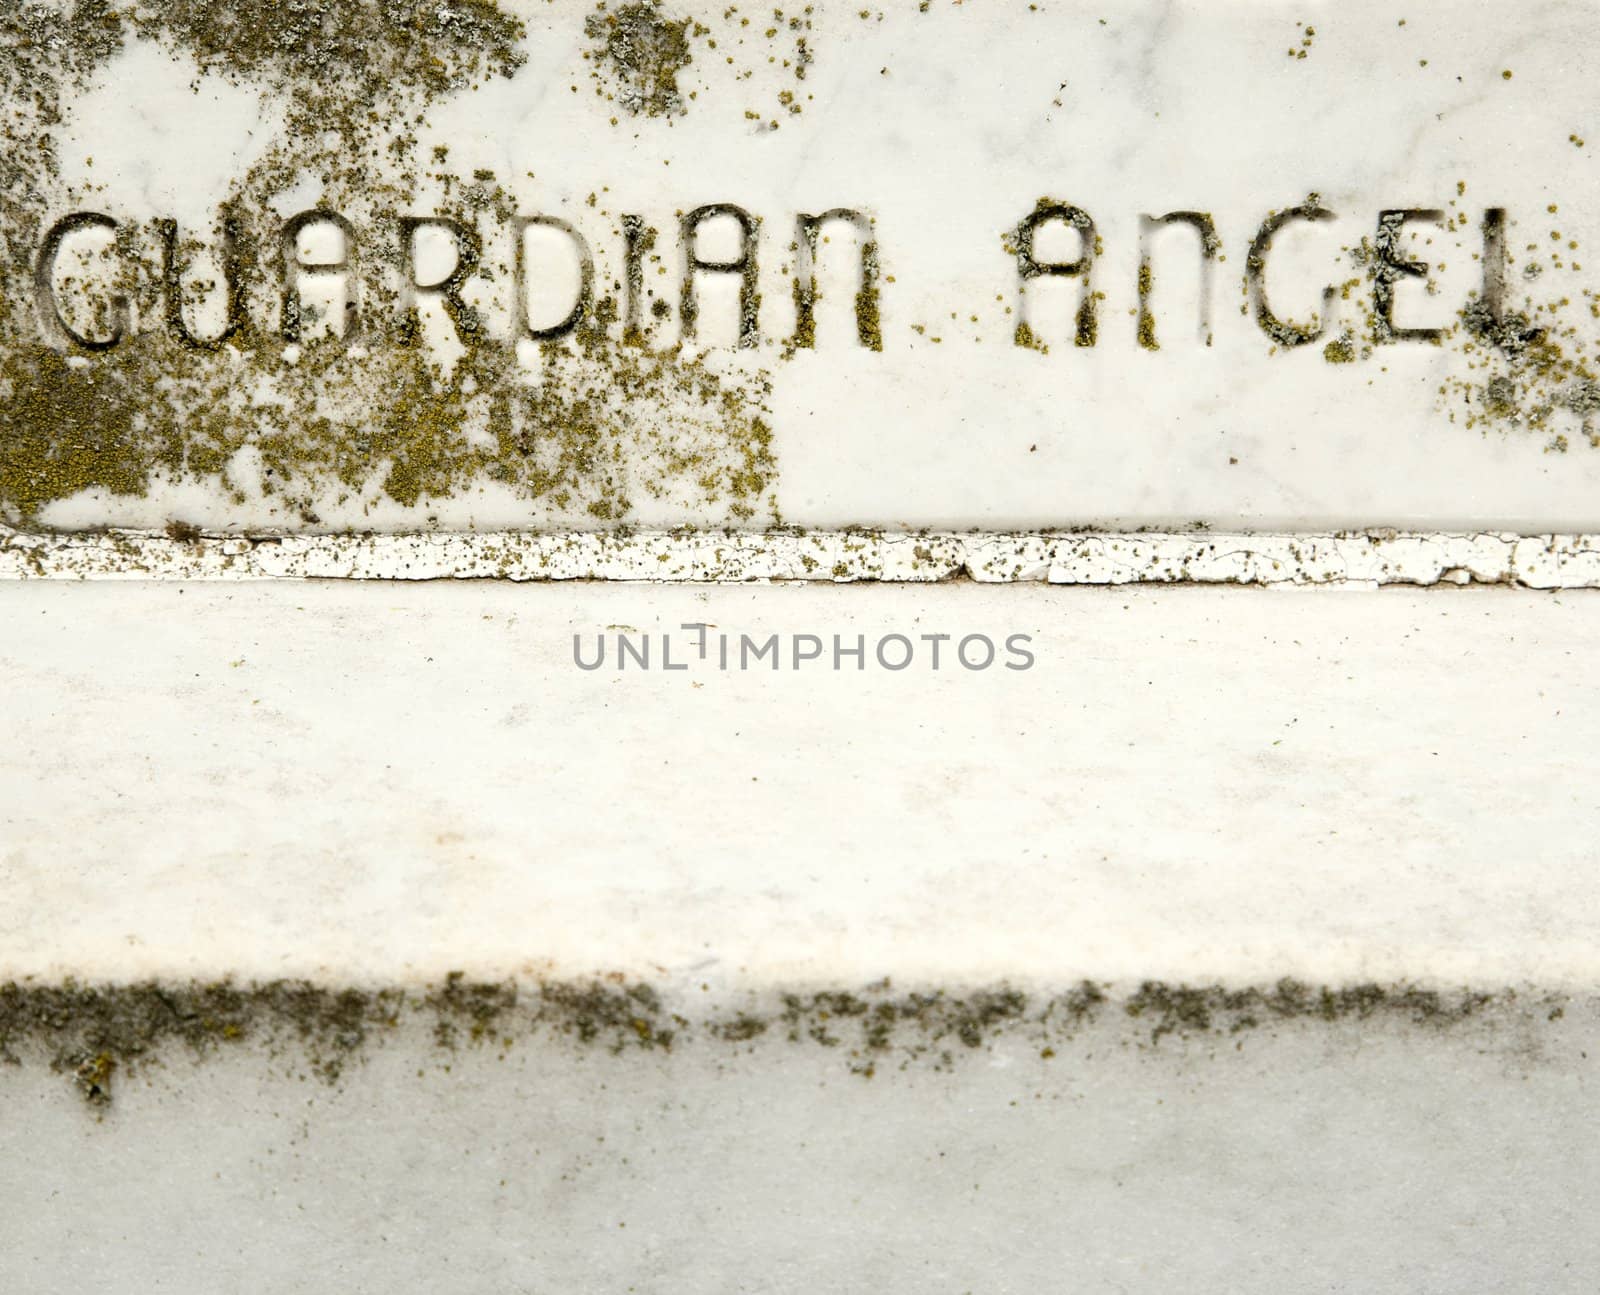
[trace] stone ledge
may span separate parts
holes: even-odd
[[[711,583],[812,581],[842,583],[871,581],[925,583],[967,578],[981,583],[1317,585],[1354,587],[1492,584],[1542,589],[1600,588],[1600,535],[1369,531],[1309,533],[971,531],[808,531],[462,532],[251,536],[118,530],[87,533],[39,533],[0,528],[0,579],[135,580],[267,580],[276,579],[573,581],[588,580]]]

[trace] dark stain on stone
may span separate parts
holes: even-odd
[[[499,1056],[520,1043],[577,1048],[606,1057],[641,1051],[792,1046],[832,1049],[848,1071],[869,1079],[884,1067],[952,1070],[962,1058],[1013,1040],[1046,1061],[1076,1037],[1110,1029],[1121,1046],[1149,1049],[1230,1040],[1249,1032],[1344,1027],[1447,1031],[1478,1021],[1496,1033],[1553,1027],[1573,1004],[1572,996],[1553,992],[1441,988],[1399,983],[1314,986],[1287,978],[1266,986],[1189,985],[1151,980],[1130,989],[1088,981],[1046,994],[1001,985],[966,989],[927,987],[899,990],[885,980],[857,990],[830,988],[727,991],[702,1010],[679,1011],[657,986],[615,974],[584,980],[480,981],[455,973],[431,986],[340,986],[300,980],[108,984],[13,982],[0,986],[0,1063],[43,1063],[69,1078],[89,1105],[110,1106],[115,1077],[135,1074],[177,1051],[201,1061],[225,1049],[242,1049],[289,1074],[338,1085],[371,1047],[392,1045],[407,1027],[423,1026],[428,1046],[442,1059],[466,1049],[493,1049]]]

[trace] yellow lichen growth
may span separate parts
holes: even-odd
[[[48,218],[81,204],[57,176],[52,135],[65,95],[130,39],[150,40],[279,104],[288,120],[282,135],[232,187],[223,206],[237,255],[227,274],[231,323],[223,339],[185,337],[184,314],[202,294],[204,274],[168,275],[156,222],[119,226],[104,272],[136,322],[115,344],[96,350],[41,333],[30,266],[19,256],[0,266],[0,521],[36,525],[51,504],[92,489],[138,497],[160,480],[210,479],[239,502],[254,494],[279,514],[314,526],[324,502],[365,509],[384,498],[412,509],[491,484],[528,501],[530,524],[546,516],[624,522],[645,497],[734,521],[775,520],[773,438],[766,411],[767,373],[675,347],[651,352],[616,324],[614,305],[596,301],[565,340],[544,344],[532,368],[507,332],[493,333],[466,300],[441,299],[457,353],[444,360],[423,344],[419,319],[402,298],[409,237],[396,214],[412,205],[425,172],[414,124],[434,104],[520,67],[522,25],[491,0],[399,0],[376,6],[309,0],[291,6],[260,0],[218,6],[210,0],[78,0],[74,14],[52,17],[41,8],[0,16],[13,53],[0,61],[0,120],[9,146],[0,164],[0,222],[11,245],[38,248]],[[338,212],[359,240],[358,316],[326,331],[313,308],[289,331],[279,198],[301,182],[313,146],[324,209]],[[516,205],[490,171],[465,180],[431,174],[458,205],[450,216],[462,230],[507,230]],[[184,268],[218,242],[214,231],[185,230],[166,251]],[[328,134],[342,141],[333,154],[319,151]]]

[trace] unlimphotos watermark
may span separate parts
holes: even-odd
[[[670,632],[615,631],[573,635],[572,661],[581,669],[596,672],[609,664],[617,671],[685,671],[696,668],[730,671],[866,670],[871,668],[894,672],[910,669],[985,671],[992,669],[1027,671],[1035,665],[1031,634],[993,635],[978,633],[855,634],[771,633],[765,635],[725,632],[707,623],[683,623],[677,638]]]

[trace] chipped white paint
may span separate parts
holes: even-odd
[[[0,529],[0,579],[115,580],[226,580],[307,579],[402,580],[502,579],[516,581],[616,580],[733,583],[757,581],[932,582],[964,577],[983,583],[1034,582],[1083,585],[1154,583],[1345,586],[1506,584],[1541,589],[1600,588],[1600,536],[1367,532],[1333,534],[1121,533],[794,532],[458,533],[175,537],[161,532],[115,531],[87,534],[28,533]]]

